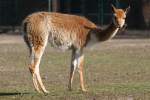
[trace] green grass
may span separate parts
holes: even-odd
[[[82,93],[79,88],[79,78],[78,73],[75,74],[75,78],[73,84],[73,91],[67,91],[68,80],[70,68],[69,69],[70,61],[70,51],[65,52],[61,52],[53,50],[50,46],[47,47],[40,66],[41,74],[44,83],[46,87],[50,92],[47,96],[39,94],[35,91],[33,87],[30,73],[27,66],[29,61],[28,56],[28,52],[26,46],[21,44],[0,44],[0,100],[60,100],[129,100],[150,100],[150,45],[143,45],[131,46],[125,45],[127,46],[121,46],[111,47],[111,43],[102,44],[98,45],[96,49],[91,50],[89,49],[85,49],[85,61],[84,72],[86,87],[89,91],[86,93]]]

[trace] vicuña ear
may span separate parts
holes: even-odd
[[[116,12],[116,7],[112,4],[111,3],[112,11],[115,12]]]
[[[130,6],[124,10],[126,14],[130,11]]]

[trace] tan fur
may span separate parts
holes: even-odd
[[[72,86],[73,78],[75,71],[76,68],[78,68],[80,77],[80,84],[82,91],[85,91],[85,88],[83,80],[83,68],[84,60],[83,49],[92,39],[96,39],[99,41],[105,41],[115,36],[119,28],[117,26],[122,27],[124,23],[125,19],[124,20],[126,13],[121,9],[117,9],[113,7],[114,12],[116,19],[116,20],[105,29],[103,30],[87,19],[83,17],[73,15],[57,13],[42,12],[34,13],[28,16],[23,22],[24,35],[24,39],[28,46],[30,50],[31,54],[31,62],[29,66],[30,71],[32,75],[35,88],[38,92],[42,92],[46,93],[48,92],[43,85],[41,77],[40,78],[39,66],[41,59],[42,56],[44,52],[45,46],[46,46],[48,41],[52,46],[57,47],[63,49],[72,49],[72,53],[71,68],[69,82],[69,89],[71,90]]]
[[[84,56],[82,54],[79,59],[80,59],[79,62],[80,60],[79,64],[79,68],[78,69],[80,77],[80,86],[82,90],[82,91],[86,91],[85,87],[84,86],[83,71],[83,67],[84,61]]]
[[[40,13],[35,13],[27,17],[23,22],[27,24],[27,28],[26,32],[28,33],[29,37],[32,37],[32,42],[35,46],[37,44],[42,45],[43,37],[44,39],[45,34],[49,34],[50,39],[52,38],[51,44],[54,46],[58,47],[62,45],[65,45],[65,42],[71,42],[75,47],[80,48],[78,47],[83,47],[85,43],[87,34],[91,30],[85,27],[96,28],[96,25],[93,23],[87,20],[86,18],[73,15],[70,15],[57,13],[39,12]],[[55,41],[54,39],[55,37]]]

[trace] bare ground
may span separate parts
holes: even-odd
[[[137,37],[132,38],[128,38],[126,35],[125,38],[123,38],[119,39],[119,38],[106,41],[106,42],[99,43],[93,46],[87,47],[89,50],[98,49],[105,49],[110,48],[114,47],[112,48],[127,47],[138,47],[136,46],[140,47],[138,46],[145,47],[150,46],[150,38],[142,38],[142,39],[138,37],[136,38]],[[22,36],[20,35],[7,35],[4,34],[0,35],[0,44],[24,44],[24,41]],[[106,47],[103,47],[104,46]]]

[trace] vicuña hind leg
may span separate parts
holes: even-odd
[[[44,93],[48,93],[48,91],[46,90],[41,78],[39,68],[40,63],[41,59],[42,56],[45,49],[46,43],[45,43],[44,47],[43,45],[37,46],[35,47],[37,48],[33,47],[32,50],[32,55],[30,68],[29,68],[32,74],[33,83],[35,88],[39,93],[43,92]]]

